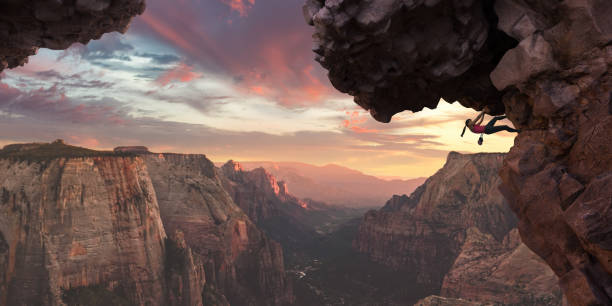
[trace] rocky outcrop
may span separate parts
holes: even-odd
[[[346,0],[331,1],[307,0],[304,6],[304,15],[307,22],[314,26],[314,49],[316,60],[328,70],[331,83],[339,90],[355,97],[355,102],[367,110],[379,121],[388,122],[394,114],[404,110],[419,111],[424,107],[435,108],[442,97],[447,101],[458,101],[465,106],[480,108],[487,103],[497,112],[503,110],[500,93],[489,79],[489,75],[507,50],[516,46],[517,41],[496,28],[497,18],[494,13],[493,1],[370,0],[357,2]]]
[[[237,205],[256,223],[270,218],[289,214],[290,215],[308,207],[307,202],[299,199],[288,193],[288,188],[283,181],[277,181],[276,178],[263,168],[257,168],[250,171],[245,171],[239,163],[234,161],[230,160],[220,168],[221,172],[226,179],[224,183],[225,188],[232,197]]]
[[[502,165],[503,154],[487,153],[468,155],[451,152],[444,167],[429,179],[410,196],[394,196],[381,210],[368,212],[364,218],[354,245],[361,251],[367,253],[373,260],[410,273],[416,273],[418,283],[429,288],[429,294],[438,294],[443,297],[430,297],[421,301],[417,305],[487,305],[561,305],[563,296],[554,273],[540,258],[521,243],[514,217],[497,188],[500,179],[497,173]]]
[[[6,68],[12,68],[25,64],[29,56],[35,54],[40,47],[59,50],[68,48],[72,43],[79,42],[85,44],[92,39],[98,39],[105,33],[116,31],[124,33],[133,17],[144,12],[145,5],[144,0],[78,0],[74,1],[22,0],[7,0],[2,2],[2,9],[0,13],[0,71]]]
[[[306,19],[315,26],[315,49],[323,66],[330,70],[330,81],[340,90],[355,96],[357,103],[370,111],[378,121],[388,121],[393,114],[406,109],[417,111],[424,107],[435,107],[439,97],[479,110],[488,105],[490,114],[506,113],[514,125],[522,130],[507,156],[501,171],[503,193],[519,220],[519,230],[524,243],[547,262],[558,277],[571,305],[612,304],[612,256],[610,244],[610,207],[612,199],[612,141],[612,77],[610,73],[612,65],[612,2],[604,0],[532,1],[528,0],[466,1],[420,1],[374,0],[360,2],[308,0],[304,8]]]
[[[142,160],[130,157],[89,157],[85,158],[56,158],[46,161],[18,161],[4,158],[0,160],[0,234],[3,238],[0,244],[0,305],[62,305],[62,292],[71,288],[100,285],[138,305],[157,304],[164,299],[164,241],[166,234],[160,218],[155,191]]]
[[[563,296],[560,288],[557,284],[557,277],[544,261],[531,251],[521,242],[517,229],[513,229],[501,242],[496,240],[490,235],[482,233],[476,228],[472,227],[467,230],[467,236],[460,253],[449,272],[445,275],[440,295],[447,297],[458,298],[493,305],[562,305]]]
[[[515,218],[497,189],[500,180],[497,174],[504,155],[495,153],[468,155],[451,152],[444,167],[431,177],[410,196],[395,196],[379,211],[369,211],[364,218],[354,245],[358,250],[368,254],[371,259],[391,267],[416,273],[418,283],[429,287],[432,293],[439,292],[445,275],[452,267],[465,241],[468,229],[473,227],[501,241],[516,224]]]
[[[248,217],[233,201],[223,187],[219,173],[211,161],[203,155],[165,154],[150,154],[142,156],[147,166],[157,194],[162,220],[167,232],[172,233],[178,231],[184,236],[184,242],[192,251],[192,257],[202,262],[206,273],[206,282],[214,285],[228,300],[232,305],[279,305],[292,302],[293,298],[291,284],[285,276],[282,250],[279,244],[269,239],[250,221]]]

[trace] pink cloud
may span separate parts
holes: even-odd
[[[87,136],[82,136],[72,135],[68,137],[71,139],[70,143],[75,145],[78,146],[89,148],[95,148],[99,147],[100,143],[96,138],[91,137]]]
[[[167,71],[161,75],[155,81],[163,86],[164,86],[176,81],[181,82],[189,82],[193,80],[202,76],[201,73],[197,73],[193,71],[193,67],[188,65],[184,63],[180,63],[180,64],[173,68]]]
[[[237,12],[238,12],[241,17],[246,17],[248,14],[248,10],[255,4],[255,0],[222,0],[223,3],[227,5],[233,10]]]
[[[342,121],[342,126],[351,130],[356,133],[362,134],[363,133],[375,133],[380,131],[375,129],[370,129],[358,126],[360,124],[365,123],[368,119],[367,115],[361,115],[359,111],[354,111],[352,112],[346,111],[345,114],[351,116],[347,119]]]

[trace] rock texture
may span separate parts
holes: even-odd
[[[124,33],[133,17],[142,13],[145,8],[144,0],[78,0],[74,1],[56,0],[4,0],[1,5],[0,18],[0,71],[6,68],[12,68],[25,64],[29,56],[35,54],[40,47],[52,49],[65,49],[75,42],[79,42],[85,44],[92,39],[99,39],[104,33],[116,31]]]
[[[233,305],[279,305],[293,302],[291,286],[285,276],[282,250],[279,244],[269,239],[257,228],[223,188],[221,177],[211,161],[203,155],[163,154],[149,154],[142,156],[149,170],[157,195],[163,223],[168,232],[180,231],[184,237],[185,244],[191,248],[193,257],[202,262],[205,269],[207,282],[215,285]]]
[[[35,162],[0,159],[0,230],[3,244],[0,248],[0,305],[61,305],[62,289],[102,284],[138,305],[157,304],[164,299],[164,241],[166,234],[161,221],[154,189],[143,161],[137,158],[111,157],[89,157],[91,158],[52,159],[45,162]]]
[[[221,171],[225,179],[225,187],[235,201],[249,216],[254,222],[259,222],[274,217],[286,215],[292,215],[291,211],[297,212],[308,207],[308,203],[293,196],[289,193],[287,185],[282,181],[277,181],[276,178],[263,168],[257,168],[250,171],[245,171],[239,163],[231,160],[221,167]]]
[[[429,286],[432,292],[439,292],[445,275],[451,268],[465,241],[468,229],[474,227],[500,241],[516,226],[516,220],[497,188],[500,181],[498,173],[504,155],[496,153],[468,155],[451,152],[444,167],[431,177],[410,196],[395,196],[379,211],[369,211],[365,216],[359,230],[359,234],[354,244],[357,249],[369,255],[371,259],[392,267],[416,272],[418,283]]]
[[[304,7],[306,19],[315,26],[315,50],[322,65],[330,71],[330,80],[340,90],[356,97],[356,102],[372,112],[377,120],[388,121],[393,114],[406,109],[417,111],[424,107],[434,107],[440,97],[479,110],[485,106],[490,106],[490,114],[506,113],[515,127],[522,129],[501,170],[503,192],[519,220],[519,230],[524,243],[547,262],[559,277],[570,305],[612,304],[612,255],[610,246],[612,191],[609,187],[612,181],[612,77],[610,73],[612,65],[612,2],[605,0],[532,1],[528,0],[464,1],[423,1],[373,0],[358,2],[309,0]]]
[[[339,0],[333,1],[307,0],[303,10],[306,21],[314,27],[314,50],[318,62],[329,71],[330,82],[339,90],[354,96],[357,104],[370,111],[373,117],[379,121],[388,122],[394,114],[404,110],[419,111],[424,107],[435,108],[442,97],[447,101],[458,101],[465,106],[481,108],[487,103],[496,112],[502,111],[501,94],[489,79],[489,75],[507,50],[516,46],[517,41],[496,28],[497,18],[494,13],[493,1],[454,0],[450,1],[428,0],[375,0],[361,1]]]
[[[561,305],[563,298],[561,290],[557,283],[557,277],[544,261],[531,251],[521,242],[517,229],[513,229],[501,242],[496,240],[490,235],[482,233],[476,228],[472,227],[467,230],[467,236],[460,253],[449,272],[445,275],[440,295],[495,305]]]
[[[461,299],[450,298],[439,296],[429,296],[425,298],[418,301],[414,306],[483,306],[487,304],[475,302],[468,301]]]
[[[293,303],[291,284],[286,279],[281,247],[256,228],[223,188],[219,174],[211,162],[202,155],[158,154],[139,155],[96,151],[66,145],[57,141],[50,144],[9,145],[0,151],[0,276],[0,305],[62,305],[67,301],[78,304],[89,303],[113,304],[125,302],[136,305],[238,305],[280,305]]]
[[[444,167],[429,179],[410,196],[394,196],[382,210],[368,212],[361,225],[354,246],[374,260],[409,273],[416,273],[419,284],[429,288],[430,294],[438,294],[444,297],[432,297],[420,301],[417,305],[474,305],[546,305],[561,305],[563,296],[557,284],[557,277],[543,261],[520,241],[515,218],[497,188],[500,179],[497,173],[502,165],[503,154],[487,153],[468,155],[451,152]]]

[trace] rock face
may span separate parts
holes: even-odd
[[[274,217],[291,214],[289,211],[295,211],[309,207],[307,203],[289,194],[286,184],[282,181],[277,181],[275,177],[268,172],[263,168],[257,168],[250,171],[245,171],[239,163],[230,160],[220,168],[225,179],[225,187],[237,204],[245,211],[254,222],[259,222]]]
[[[304,8],[307,20],[315,25],[315,49],[323,66],[330,70],[330,79],[337,88],[356,97],[356,102],[372,112],[376,119],[387,122],[394,113],[407,109],[417,111],[423,107],[434,107],[439,96],[477,110],[489,105],[491,114],[506,113],[515,126],[521,130],[500,171],[503,192],[519,220],[519,229],[523,242],[546,261],[558,276],[571,305],[612,304],[612,249],[610,245],[612,192],[612,128],[612,21],[612,2],[604,0],[531,1],[527,0],[465,1],[416,1],[372,0],[355,4],[351,1],[328,1],[308,0]],[[480,61],[479,51],[492,56],[490,61]],[[458,88],[450,75],[466,81]],[[450,82],[444,89],[435,85]],[[429,41],[420,48],[424,36]],[[508,43],[509,36],[519,44]]]
[[[123,152],[117,153],[92,151],[55,142],[51,144],[10,145],[0,151],[0,276],[0,305],[62,305],[68,301],[78,304],[88,304],[92,298],[104,304],[128,303],[138,305],[243,305],[281,305],[293,302],[291,284],[286,281],[281,247],[260,232],[225,191],[215,166],[202,155],[154,154],[122,156]]]
[[[336,205],[356,208],[357,207],[382,207],[391,194],[410,193],[424,182],[426,178],[419,178],[404,180],[397,179],[389,180],[384,180],[355,170],[332,164],[319,166],[296,162],[240,162],[246,170],[262,167],[272,174],[279,180],[286,182],[290,187],[291,193],[299,198],[306,198],[332,205]]]
[[[166,234],[160,218],[155,192],[143,161],[137,158],[111,157],[93,157],[89,158],[54,159],[44,162],[15,161],[0,158],[0,230],[3,244],[0,248],[0,305],[61,305],[62,289],[103,284],[110,290],[123,296],[137,305],[156,304],[164,300],[164,241]]]
[[[449,272],[445,276],[440,295],[450,297],[498,305],[562,305],[562,293],[560,288],[557,284],[557,278],[552,270],[536,255],[521,242],[517,229],[513,229],[500,243],[490,235],[482,233],[476,228],[472,227],[467,230],[467,236],[460,253]]]
[[[307,22],[314,26],[314,50],[318,62],[328,70],[330,80],[337,89],[355,97],[355,102],[370,112],[379,121],[388,122],[393,114],[404,110],[419,111],[424,107],[435,108],[441,97],[448,101],[458,101],[465,106],[480,108],[487,103],[497,112],[502,111],[501,94],[489,79],[489,75],[507,50],[516,46],[517,41],[496,28],[497,18],[494,13],[493,1],[377,0],[360,1],[340,0],[335,1],[307,0],[304,6],[304,15]]]
[[[292,302],[293,298],[291,285],[285,277],[282,249],[279,244],[269,239],[250,221],[248,217],[233,201],[222,185],[221,178],[213,164],[203,155],[163,154],[149,154],[142,156],[147,166],[158,197],[162,221],[168,233],[179,231],[184,235],[184,241],[192,250],[192,256],[203,263],[206,274],[206,281],[215,285],[227,298],[232,305],[279,305]]]
[[[144,0],[82,0],[70,1],[58,0],[54,1],[46,0],[3,0],[0,15],[0,71],[6,68],[12,68],[25,64],[29,55],[34,55],[39,47],[54,49],[67,49],[72,43],[79,42],[85,44],[92,39],[99,39],[104,33],[116,31],[124,33],[133,17],[144,12],[145,5]]]
[[[516,220],[496,187],[500,182],[498,173],[504,154],[486,154],[464,155],[451,151],[444,167],[431,177],[410,196],[394,196],[380,211],[369,211],[364,218],[354,245],[360,251],[368,254],[372,260],[395,268],[415,271],[419,283],[430,286],[432,292],[439,292],[445,275],[451,268],[465,241],[468,229],[474,227],[500,241],[516,226]]]
[[[420,301],[417,305],[509,305],[562,305],[562,295],[556,277],[549,267],[520,241],[515,218],[497,189],[500,179],[497,173],[501,166],[504,155],[495,153],[467,155],[451,152],[444,167],[429,179],[410,196],[394,196],[382,210],[368,212],[361,225],[354,246],[369,255],[371,259],[410,273],[416,273],[418,282],[429,289],[430,294],[438,294],[444,297],[432,297]]]

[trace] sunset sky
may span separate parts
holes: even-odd
[[[66,51],[40,50],[24,67],[4,71],[0,76],[0,146],[16,142],[50,141],[61,137],[71,144],[100,149],[109,149],[121,145],[146,145],[153,151],[203,153],[214,161],[239,160],[299,161],[319,165],[334,163],[377,176],[410,178],[431,175],[443,164],[448,151],[473,152],[483,151],[504,152],[512,146],[514,134],[502,133],[486,136],[483,147],[476,144],[478,135],[466,133],[466,137],[459,137],[465,119],[477,115],[473,110],[442,102],[438,108],[417,113],[405,112],[396,115],[388,125],[376,122],[353,102],[351,97],[340,93],[333,88],[311,51],[311,30],[302,17],[301,7],[303,0],[147,0],[147,11],[134,20],[126,35],[111,33],[85,46],[76,44]]]

